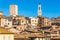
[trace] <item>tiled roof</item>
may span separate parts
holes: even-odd
[[[14,33],[10,32],[4,28],[2,27],[0,27],[0,34],[12,34]]]
[[[15,34],[15,38],[24,38],[35,37],[46,37],[44,36],[40,33],[33,33],[23,32],[25,33]]]
[[[2,15],[0,15],[0,18],[6,18],[6,16]]]

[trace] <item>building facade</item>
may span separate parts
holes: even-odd
[[[0,28],[0,40],[14,40],[14,34],[6,30],[5,28],[1,27]],[[3,31],[2,32],[2,30],[3,30]]]
[[[10,7],[10,17],[11,15],[14,16],[18,15],[18,6],[14,4],[11,4]]]
[[[32,26],[37,26],[38,22],[38,18],[32,17],[30,17],[31,25]]]
[[[12,20],[6,19],[5,22],[5,28],[11,28],[12,26]]]
[[[4,16],[3,17],[2,12],[0,12],[0,26],[3,27],[4,27],[5,24],[6,16]]]

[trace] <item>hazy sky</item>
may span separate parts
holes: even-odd
[[[10,12],[9,8],[10,4],[16,4],[18,7],[18,14],[20,15],[29,16],[27,17],[32,16],[38,16],[38,11],[37,13],[38,9],[38,5],[39,1],[40,1],[41,6],[42,4],[42,16],[51,17],[49,18],[54,17],[60,16],[60,0],[41,0],[37,1],[39,0],[0,0],[0,11],[2,11],[4,15],[9,16],[9,10]]]

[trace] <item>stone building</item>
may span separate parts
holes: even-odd
[[[45,26],[51,26],[51,20],[49,18],[45,17],[38,17],[38,26],[42,27]]]
[[[54,25],[60,26],[60,17],[56,17],[58,18],[51,18],[51,24]]]
[[[10,7],[10,17],[11,15],[14,16],[18,15],[18,6],[14,4],[11,4]]]
[[[3,27],[4,27],[5,24],[6,16],[3,15],[3,12],[0,12],[0,26]]]

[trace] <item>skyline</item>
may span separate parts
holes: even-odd
[[[0,3],[0,11],[2,11],[4,15],[9,16],[9,10],[10,12],[9,8],[10,4],[16,4],[18,7],[18,14],[21,15],[29,17],[32,16],[38,16],[38,5],[39,1],[37,0],[8,0],[10,1],[6,0],[1,0]],[[60,4],[59,6],[60,3],[59,2],[60,0],[42,0],[44,1],[40,0],[40,3],[42,7],[42,16],[45,16],[51,18],[52,17],[56,17],[60,16],[59,12],[60,14]]]

